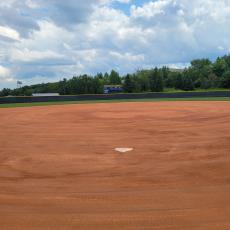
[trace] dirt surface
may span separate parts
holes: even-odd
[[[8,230],[132,230],[148,229],[165,230],[230,230],[230,102],[150,102],[148,103],[125,103],[49,106],[25,108],[0,109],[0,230]],[[113,150],[117,147],[135,148],[132,152],[120,153]]]

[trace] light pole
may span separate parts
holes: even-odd
[[[17,88],[20,88],[21,84],[22,86],[22,81],[17,81]]]

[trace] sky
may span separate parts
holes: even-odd
[[[17,80],[22,81],[24,85],[45,82],[52,82],[84,73],[94,75],[99,72],[105,72],[114,69],[123,74],[135,71],[139,69],[165,65],[176,68],[188,66],[191,60],[204,57],[213,60],[219,56],[230,53],[230,0],[119,0],[0,0],[0,88],[6,87],[15,88]]]

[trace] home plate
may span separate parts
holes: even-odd
[[[115,151],[123,153],[132,151],[134,149],[132,148],[115,148]]]

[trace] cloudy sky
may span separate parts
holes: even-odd
[[[208,57],[213,60],[218,56],[230,53],[230,0],[117,0],[6,0],[0,0],[0,87],[16,87],[16,80],[22,80],[24,84],[28,84],[59,80],[63,78],[83,73],[94,74],[115,69],[121,73],[132,72],[138,69],[166,65],[174,67],[186,66],[194,58]]]

